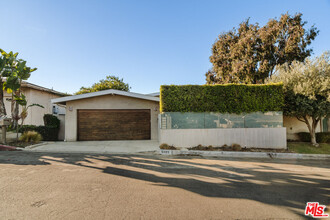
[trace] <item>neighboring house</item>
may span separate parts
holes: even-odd
[[[65,96],[65,94],[54,90],[46,88],[27,82],[22,82],[22,93],[25,95],[29,105],[34,103],[42,105],[45,108],[36,107],[36,106],[28,108],[28,113],[27,117],[24,122],[24,124],[31,125],[44,125],[43,118],[44,114],[51,114],[55,113],[60,114],[65,114],[65,108],[55,105],[51,104],[51,99],[57,98]],[[12,94],[8,94],[5,90],[4,92],[4,99],[7,115],[11,117],[11,104]]]
[[[155,97],[159,97],[160,95],[160,93],[158,92],[154,92],[156,93],[145,94],[147,95]]]
[[[297,140],[299,139],[297,135],[297,133],[302,132],[309,132],[306,123],[300,121],[296,118],[294,117],[290,117],[284,116],[283,119],[283,126],[287,128],[287,139],[290,140]],[[316,129],[316,132],[328,132],[330,127],[330,118],[323,118],[319,123]],[[310,122],[311,123],[312,123],[311,119]]]
[[[65,141],[102,140],[158,140],[158,125],[159,103],[159,98],[152,95],[147,95],[110,89],[96,92],[53,99],[52,104],[66,105],[65,126]]]

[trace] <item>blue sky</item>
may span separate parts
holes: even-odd
[[[39,69],[30,77],[30,82],[64,92],[72,93],[77,91],[82,86],[89,86],[108,75],[115,75],[120,77],[130,84],[133,92],[149,93],[159,91],[160,84],[205,84],[204,74],[211,66],[209,59],[211,52],[211,47],[218,35],[235,27],[242,21],[249,17],[253,23],[257,22],[262,26],[271,18],[278,17],[282,14],[288,12],[292,14],[299,12],[303,13],[303,19],[308,21],[308,26],[315,24],[321,32],[313,43],[314,55],[319,55],[326,50],[330,50],[330,0],[305,1],[299,0],[272,1],[268,0],[252,1],[235,0],[227,1],[190,0],[136,1],[66,0],[31,0],[27,1],[5,0],[0,0],[0,48],[20,53],[20,58],[27,60],[29,65]]]

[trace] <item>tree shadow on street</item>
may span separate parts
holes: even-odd
[[[329,170],[329,162],[325,161],[321,162],[310,161],[290,162],[280,160],[236,159],[208,159],[197,157],[168,157],[152,155],[129,155],[65,154],[43,153],[24,153],[21,161],[14,152],[10,152],[7,157],[0,157],[0,164],[35,165],[49,165],[55,162],[75,165],[88,168],[97,169],[107,174],[149,182],[150,184],[164,187],[173,187],[183,189],[206,197],[244,199],[252,200],[271,205],[286,207],[302,217],[304,217],[303,212],[306,202],[315,201],[325,205],[330,205],[330,173],[323,171]],[[310,162],[314,168],[308,169],[311,171],[306,174],[306,167]],[[319,174],[318,170],[323,170]]]

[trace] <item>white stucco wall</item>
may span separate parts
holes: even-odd
[[[59,115],[56,115],[57,117],[60,121],[60,127],[59,129],[58,140],[63,141],[65,138],[65,115],[63,114]]]
[[[65,141],[77,141],[77,110],[80,109],[150,109],[151,117],[151,140],[158,140],[158,124],[159,104],[158,102],[123,96],[117,95],[106,95],[102,96],[83,99],[66,102],[65,130]]]
[[[286,128],[227,128],[225,129],[159,129],[159,142],[164,143],[178,147],[191,147],[199,145],[199,144],[217,146],[230,145],[234,143],[241,145],[243,147],[248,147],[280,149],[284,149],[287,147],[286,136]]]
[[[297,118],[293,117],[284,116],[283,119],[283,126],[287,128],[287,139],[290,140],[297,140],[299,139],[296,133],[303,132],[309,132],[306,123],[299,121]],[[316,129],[316,132],[320,132],[321,130],[321,124],[320,121]],[[311,119],[310,122],[311,123],[312,123]]]
[[[28,108],[28,115],[24,122],[24,124],[35,125],[44,125],[43,118],[44,114],[52,114],[52,108],[51,99],[57,98],[62,96],[60,96],[49,92],[43,91],[42,91],[30,88],[23,88],[22,91],[23,93],[26,97],[28,101],[28,105],[34,103],[42,105],[45,108],[36,107],[36,106]],[[4,92],[5,108],[6,106],[7,115],[11,116],[11,102],[6,100],[7,98],[11,99],[11,94]]]

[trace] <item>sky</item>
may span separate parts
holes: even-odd
[[[0,0],[0,48],[6,51],[19,52],[19,58],[26,60],[29,66],[39,68],[32,75],[28,82],[63,92],[72,93],[77,91],[83,86],[89,86],[110,74],[124,79],[130,86],[132,92],[147,93],[158,92],[161,84],[205,84],[205,72],[212,66],[209,60],[212,45],[219,34],[230,30],[249,17],[252,24],[256,22],[263,26],[271,18],[279,17],[288,11],[292,15],[299,12],[303,13],[303,20],[308,22],[307,27],[314,25],[321,31],[311,46],[314,50],[313,56],[318,56],[323,52],[330,49],[330,0],[287,0],[283,1],[259,0],[233,0],[227,1],[195,0],[145,0],[133,1],[119,0],[113,1],[103,0],[27,0],[23,1],[9,0]]]

